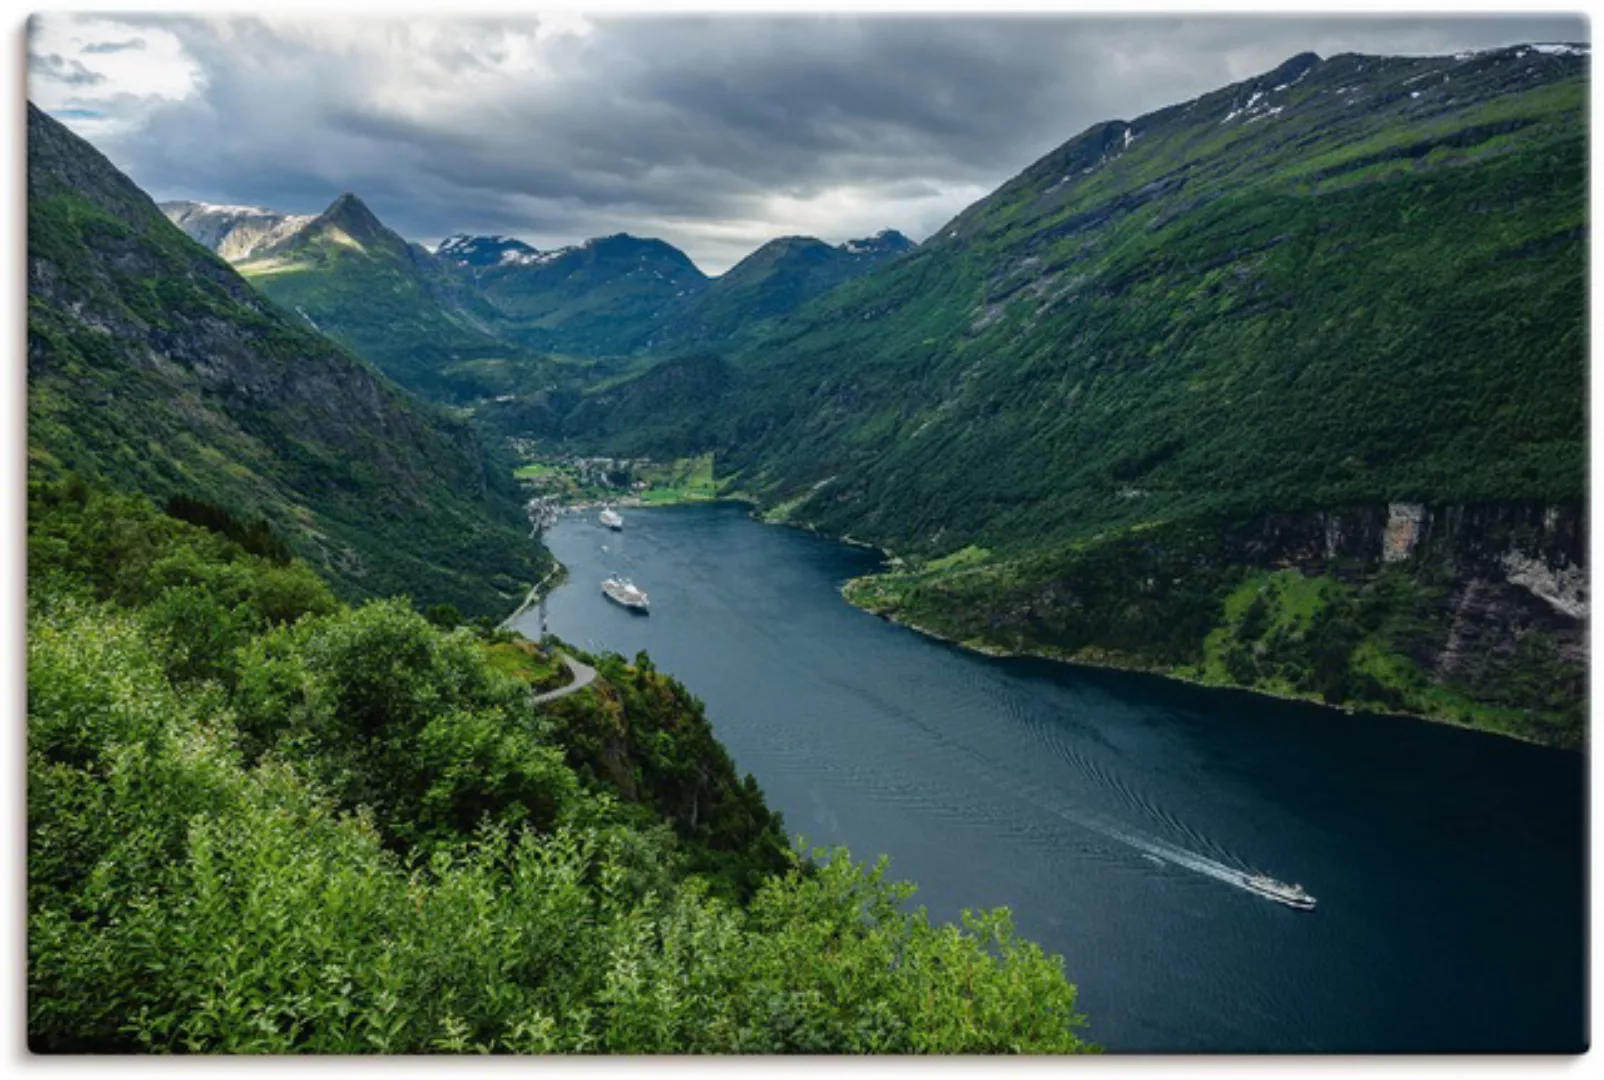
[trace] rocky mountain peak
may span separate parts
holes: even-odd
[[[347,192],[337,197],[317,219],[318,223],[336,226],[354,239],[361,241],[376,239],[391,233],[388,229],[356,194]]]
[[[914,248],[916,244],[899,231],[894,229],[884,229],[867,238],[846,240],[839,248],[849,254],[864,254],[887,255],[900,253]]]
[[[506,264],[526,264],[536,260],[541,253],[536,248],[518,239],[502,235],[483,235],[455,234],[443,240],[433,252],[436,256],[462,266],[485,267]]]

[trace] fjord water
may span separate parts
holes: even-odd
[[[565,517],[546,538],[571,575],[546,601],[549,630],[577,646],[632,655],[642,649],[699,697],[740,771],[754,774],[793,836],[850,848],[858,859],[888,853],[893,877],[915,880],[933,918],[955,919],[963,907],[1009,906],[1021,934],[1064,956],[1090,1025],[1085,1034],[1111,1051],[1576,1051],[1585,1046],[1585,770],[1584,757],[1416,720],[1365,716],[1131,674],[977,656],[855,610],[838,595],[841,583],[880,564],[872,552],[750,520],[738,505],[712,505],[629,511],[624,533],[602,530],[590,515]],[[1317,912],[1297,913],[1239,888],[1242,873],[1256,871],[1303,884],[1320,900]],[[644,618],[606,601],[598,584],[619,572],[651,593],[653,613]],[[541,615],[531,610],[519,625],[536,636]]]

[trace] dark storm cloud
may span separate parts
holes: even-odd
[[[100,42],[85,45],[81,51],[86,54],[94,55],[101,54],[108,54],[132,50],[142,50],[146,48],[146,43],[143,39],[133,38],[128,40]]]
[[[836,240],[890,225],[922,238],[968,203],[1092,123],[1141,114],[1264,71],[1297,52],[1443,53],[1534,40],[1587,40],[1587,24],[1579,18],[997,17],[677,17],[597,18],[587,33],[530,44],[533,20],[327,28],[251,20],[150,19],[121,21],[174,32],[203,75],[196,95],[143,108],[139,123],[97,141],[157,197],[193,197],[315,212],[342,190],[356,190],[402,233],[431,241],[457,230],[508,232],[544,246],[621,230],[665,237],[717,270],[770,236],[806,230]]]

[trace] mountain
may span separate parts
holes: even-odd
[[[260,250],[280,242],[312,221],[312,216],[284,214],[261,207],[220,205],[190,201],[170,201],[158,204],[162,212],[189,236],[231,262],[237,262]]]
[[[917,246],[914,242],[895,229],[884,229],[870,237],[846,241],[838,247],[843,252],[860,260],[874,264],[907,252]]]
[[[687,299],[707,288],[708,279],[682,251],[662,241],[619,234],[548,252],[517,252],[490,265],[471,263],[463,269],[498,313],[498,331],[532,347],[552,352],[593,356],[632,353],[660,327],[666,324]]]
[[[545,425],[525,424],[523,431],[533,434],[559,434],[569,431],[580,433],[587,442],[605,446],[611,454],[624,457],[647,456],[660,447],[694,444],[705,427],[714,421],[732,387],[734,375],[729,364],[715,353],[687,353],[659,360],[638,376],[608,384],[576,398],[555,423],[548,419]]]
[[[638,344],[641,349],[665,351],[718,346],[742,336],[757,337],[770,321],[787,315],[807,301],[871,271],[914,248],[914,244],[896,230],[885,230],[874,236],[833,246],[811,237],[783,237],[763,245],[682,305],[665,325],[655,329]]]
[[[172,224],[149,198],[88,144],[31,105],[28,110],[29,450],[36,475],[72,470],[97,475],[123,488],[166,499],[178,495],[210,501],[242,519],[265,518],[290,546],[352,596],[408,591],[419,601],[452,603],[480,614],[501,613],[515,605],[526,583],[542,572],[546,555],[525,539],[517,495],[501,463],[488,459],[467,427],[412,399],[358,359],[269,304],[231,268]]]
[[[497,316],[474,287],[454,274],[451,262],[409,242],[383,224],[358,196],[347,193],[291,234],[237,262],[238,270],[260,291],[316,329],[341,342],[409,389],[456,405],[508,394],[510,386],[538,387],[548,380],[550,365],[543,356],[497,335],[489,325]]]
[[[503,236],[475,236],[456,234],[445,239],[434,251],[435,255],[459,266],[481,268],[511,262],[527,263],[537,260],[540,254],[535,248],[517,239]]]
[[[1271,72],[1133,120],[1099,123],[1050,153],[881,271],[832,289],[726,357],[734,376],[715,407],[657,424],[680,437],[657,453],[716,452],[719,470],[777,517],[892,548],[905,571],[853,586],[859,603],[981,647],[1140,667],[1363,707],[1429,714],[1562,744],[1582,739],[1587,629],[1585,584],[1586,47],[1540,45],[1445,57],[1296,56]]]
[[[350,347],[405,385],[428,396],[493,412],[544,410],[543,395],[558,387],[617,374],[618,366],[565,372],[545,361],[544,351],[595,359],[693,350],[756,334],[767,322],[911,249],[914,244],[894,229],[832,247],[812,238],[790,237],[769,242],[720,278],[708,279],[684,253],[662,241],[619,234],[545,252],[513,237],[454,234],[430,252],[388,229],[355,194],[346,194],[316,217],[283,215],[260,208],[220,207],[202,203],[167,203],[162,208],[175,223],[235,264],[269,296]]]

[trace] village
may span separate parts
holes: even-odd
[[[524,463],[513,471],[528,496],[524,507],[535,536],[554,525],[562,514],[587,510],[600,506],[656,506],[712,500],[720,494],[713,476],[713,454],[662,462],[647,458],[591,457],[572,455],[554,457],[541,454],[536,444],[524,439],[513,439],[508,442]]]

